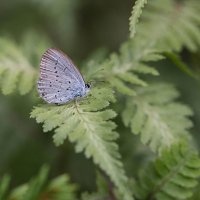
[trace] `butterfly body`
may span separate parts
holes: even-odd
[[[82,97],[86,95],[89,90],[90,86],[84,82],[84,80],[82,76],[71,60],[65,54],[59,50],[50,48],[46,51],[42,57],[40,65],[40,77],[38,81],[38,90],[40,97],[49,103],[64,104],[78,97]]]

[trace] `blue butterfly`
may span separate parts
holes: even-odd
[[[38,81],[38,90],[40,97],[49,103],[64,104],[78,97],[82,97],[86,95],[90,89],[90,84],[85,84],[84,80],[81,74],[68,56],[61,51],[56,49],[51,48],[46,51],[42,57],[40,65],[40,77]]]

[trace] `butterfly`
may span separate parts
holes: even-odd
[[[89,92],[90,88],[90,84],[85,84],[83,77],[79,71],[68,56],[60,50],[52,48],[49,48],[43,55],[41,59],[40,66],[40,75],[37,86],[38,86],[38,92],[41,98],[48,103],[60,104],[64,104],[78,97],[83,97]]]

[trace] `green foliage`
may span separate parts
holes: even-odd
[[[27,186],[27,184],[21,186],[17,188],[11,193],[11,197],[10,198],[24,199],[31,200],[38,199],[41,191],[42,191],[43,188],[47,177],[48,171],[48,170],[47,166],[44,166],[41,170],[38,176],[32,180],[30,182]]]
[[[84,193],[82,196],[81,200],[94,200],[103,199],[107,199],[110,198],[106,196],[101,194],[102,193],[94,193],[92,194]]]
[[[133,87],[137,85],[142,86],[148,86],[147,82],[143,79],[139,77],[139,75],[148,74],[155,75],[156,77],[159,73],[155,68],[151,67],[144,63],[137,62],[137,55],[135,55],[135,50],[133,47],[133,41],[129,41],[127,42],[126,42],[121,46],[119,54],[115,53],[112,53],[109,59],[108,59],[104,62],[96,66],[101,69],[105,69],[96,77],[99,79],[108,81],[111,85],[113,87],[119,92],[126,95],[131,95],[129,96],[135,95],[135,91]]]
[[[81,200],[88,200],[105,199],[110,199],[115,198],[115,195],[117,194],[114,194],[113,185],[108,179],[109,178],[104,175],[106,174],[102,174],[98,172],[96,178],[96,185],[97,191],[92,193],[84,192],[81,196]]]
[[[200,5],[197,0],[183,1],[179,1],[171,0],[163,2],[164,1],[157,0],[153,1],[150,1],[143,11],[141,22],[138,26],[137,31],[137,40],[135,37],[135,42],[137,50],[142,53],[151,49],[157,49],[161,52],[162,51],[172,51],[170,50],[180,51],[184,45],[186,47],[192,51],[196,51],[200,44],[200,31],[198,27],[200,25],[199,14]],[[142,40],[141,44],[138,43]]]
[[[43,127],[44,131],[49,131],[55,128],[55,135],[53,136],[55,144],[58,145],[62,144],[67,137],[72,142],[76,142],[76,152],[80,152],[84,151],[86,157],[88,158],[92,157],[94,162],[100,166],[111,178],[123,195],[125,199],[131,199],[131,195],[130,192],[126,186],[127,182],[127,178],[125,175],[118,151],[118,147],[114,140],[118,137],[118,134],[114,131],[116,124],[110,120],[116,116],[115,112],[109,109],[103,109],[108,106],[110,101],[114,101],[113,93],[111,89],[102,87],[97,87],[97,86],[92,89],[90,94],[85,98],[78,100],[73,101],[67,105],[59,106],[44,105],[37,107],[31,112],[31,117],[35,117],[38,123],[44,123]]]
[[[158,84],[153,84],[146,88],[138,88],[136,97],[130,98],[127,99],[126,106],[124,110],[122,115],[123,119],[125,125],[131,127],[131,131],[135,134],[141,134],[141,140],[144,144],[148,144],[151,149],[156,152],[166,147],[168,147],[179,140],[179,138],[188,137],[188,129],[192,126],[192,122],[187,117],[192,115],[191,109],[184,105],[175,101],[179,95],[178,91],[172,86],[168,84],[156,83]]]
[[[191,200],[195,200],[200,199],[200,184],[198,180],[198,185],[194,190],[193,196],[190,198],[188,199]]]
[[[157,71],[144,62],[151,61],[157,61],[164,58],[162,52],[179,51],[185,46],[192,51],[196,51],[200,44],[200,31],[198,27],[200,25],[200,21],[198,17],[199,13],[199,4],[196,4],[196,0],[186,1],[175,1],[171,0],[164,3],[159,0],[150,1],[143,10],[141,21],[138,25],[136,34],[133,40],[129,40],[122,44],[119,54],[114,53],[105,61],[99,65],[96,65],[96,69],[101,68],[107,69],[100,75],[99,79],[107,79],[119,92],[128,95],[135,95],[135,91],[131,85],[138,85],[145,86],[148,84],[138,76],[138,74],[145,73],[150,73],[154,75],[158,75]],[[143,5],[147,1],[138,1],[130,19],[130,27],[132,35],[134,35],[136,23],[141,13]]]
[[[142,13],[142,9],[147,2],[147,0],[138,0],[136,1],[131,14],[132,14],[130,18],[130,33],[131,31],[130,35],[132,39],[133,38],[136,32],[136,25],[138,22],[138,20]]]
[[[158,0],[151,1],[143,0],[136,0],[130,19],[130,38],[121,44],[118,52],[107,55],[103,49],[91,56],[84,66],[83,70],[89,82],[91,77],[97,83],[92,86],[91,91],[84,97],[60,106],[47,104],[36,105],[31,113],[31,118],[35,118],[38,123],[43,123],[43,132],[53,131],[53,140],[56,146],[63,145],[66,139],[75,144],[76,153],[83,152],[86,158],[90,158],[102,170],[105,177],[97,176],[100,180],[97,184],[97,189],[89,192],[83,192],[81,196],[83,200],[115,199],[130,200],[135,198],[139,200],[167,200],[198,199],[199,192],[193,192],[194,187],[200,184],[197,179],[200,175],[200,159],[195,149],[189,147],[194,143],[192,135],[189,130],[193,125],[192,119],[193,111],[182,102],[189,104],[190,90],[194,88],[187,87],[187,93],[179,100],[180,95],[177,89],[171,84],[162,83],[157,79],[164,79],[168,76],[155,66],[166,66],[165,57],[169,58],[179,68],[192,78],[197,80],[198,76],[183,61],[180,53],[183,48],[187,48],[187,54],[198,51],[200,44],[200,20],[199,16],[200,6],[198,0],[170,0],[166,1]],[[10,94],[17,91],[21,94],[28,94],[36,85],[39,69],[38,69],[40,57],[46,48],[50,47],[50,43],[47,38],[32,30],[26,31],[16,43],[12,40],[0,37],[0,84],[3,94]],[[47,181],[48,167],[43,167],[38,176],[28,183],[16,188],[8,195],[9,176],[4,176],[0,183],[0,200],[8,196],[8,200],[26,200],[45,199],[59,200],[76,199],[76,187],[69,183],[69,176],[63,175],[51,181]],[[50,29],[50,37],[57,42],[57,47],[66,41],[69,48],[78,43],[78,48],[84,44],[73,38],[79,31],[76,26],[75,19],[76,14],[75,10],[85,4],[80,1],[45,1],[31,0],[40,15],[49,19],[45,26],[51,26],[55,24],[54,30]],[[66,168],[65,159],[61,158],[61,169],[78,170],[70,162],[71,154],[69,146],[63,154],[69,162]],[[149,160],[149,156],[154,156],[156,160],[145,169],[137,149],[148,151],[142,160]],[[126,159],[121,158],[119,145],[122,149],[125,145],[129,152]],[[126,164],[131,163],[133,174],[128,174],[125,169]],[[134,185],[130,184],[138,170],[141,171],[141,176],[134,180]],[[14,116],[8,124],[18,123]],[[139,136],[136,140],[132,134],[128,136],[128,131]],[[171,78],[173,74],[168,68],[168,72]],[[97,84],[99,80],[107,84]],[[80,31],[83,37],[85,31]],[[132,137],[134,141],[126,139]],[[197,97],[193,100],[199,102]],[[91,44],[86,44],[85,49]],[[80,9],[80,13],[86,13]],[[178,84],[180,78],[176,78]],[[92,165],[91,169],[97,167]],[[116,139],[120,136],[120,141]]]
[[[168,58],[182,71],[192,77],[196,79],[199,79],[199,75],[197,74],[192,70],[183,62],[179,56],[174,53],[167,52],[166,51],[165,56]]]
[[[0,52],[1,50],[0,59],[0,70],[1,80],[0,78],[2,91],[5,94],[9,94],[13,92],[16,88],[16,86],[20,93],[21,94],[25,94],[29,92],[33,87],[35,83],[36,79],[36,72],[29,62],[23,54],[23,53],[17,45],[13,42],[7,39],[1,38],[0,39]]]
[[[11,191],[10,194],[3,198],[6,189],[7,190],[8,190],[9,182],[9,176],[5,176],[2,180],[0,184],[0,189],[1,187],[0,194],[1,200],[5,199],[10,200],[34,200],[38,199],[65,200],[74,200],[76,199],[75,194],[76,189],[77,191],[77,186],[73,184],[69,183],[69,177],[66,175],[61,175],[55,178],[48,183],[48,185],[46,184],[48,172],[48,168],[47,166],[43,166],[40,171],[39,174],[28,183],[19,186]]]
[[[46,50],[50,43],[47,38],[44,38],[44,36],[33,31],[27,31],[23,36],[23,38],[20,44],[18,44],[13,41],[9,39],[4,37],[0,37],[0,52],[1,50],[0,59],[0,86],[4,95],[13,93],[17,91],[22,95],[26,94],[32,90],[38,77],[38,71],[35,70],[35,66],[38,66],[41,54]],[[37,46],[35,45],[37,42]]]
[[[194,187],[198,184],[197,178],[200,178],[200,159],[198,155],[195,150],[190,148],[186,145],[180,144],[175,144],[170,149],[166,149],[161,153],[163,154],[152,163],[154,164],[149,164],[146,168],[141,170],[140,174],[139,179],[135,185],[135,194],[138,200],[148,199],[149,200],[153,199],[158,200],[178,200],[187,199],[192,196]]]

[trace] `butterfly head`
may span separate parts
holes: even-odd
[[[89,92],[90,88],[91,88],[91,84],[90,83],[86,83],[85,86],[86,93]]]

